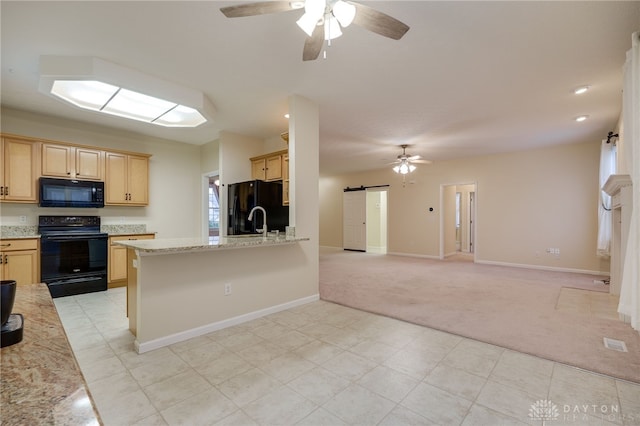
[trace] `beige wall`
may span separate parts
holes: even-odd
[[[321,201],[320,208],[321,246],[342,247],[342,189],[346,187],[367,186],[389,184],[389,253],[436,257],[440,256],[440,189],[442,185],[471,182],[476,182],[476,260],[481,262],[536,266],[540,267],[595,272],[608,272],[609,265],[596,256],[597,211],[599,151],[600,141],[596,142],[558,146],[551,148],[433,163],[429,165],[419,165],[417,171],[408,176],[404,188],[400,176],[388,169],[338,176],[322,177],[319,184]],[[560,248],[560,255],[556,257],[545,252],[546,248]]]
[[[3,108],[1,116],[2,120],[2,132],[93,146],[108,149],[124,150],[151,154],[149,171],[150,181],[149,207],[124,207],[108,206],[102,209],[81,209],[41,208],[34,204],[1,203],[2,225],[20,225],[19,217],[23,215],[27,216],[27,225],[37,225],[38,215],[59,215],[70,214],[101,215],[103,224],[145,224],[150,232],[157,232],[160,238],[199,236],[201,231],[202,203],[201,199],[202,181],[200,168],[201,160],[201,147],[162,139],[142,136],[136,134],[78,122],[26,112]]]
[[[201,146],[200,151],[201,155],[200,159],[201,171],[202,174],[213,172],[219,172],[219,147],[220,143],[219,138],[213,141],[208,143]]]

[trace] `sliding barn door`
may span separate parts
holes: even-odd
[[[366,251],[366,190],[359,190],[357,191],[345,191],[343,197],[343,248],[347,250]]]

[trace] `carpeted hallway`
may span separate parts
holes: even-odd
[[[640,383],[640,335],[630,327],[611,315],[611,301],[605,286],[592,283],[595,277],[590,275],[476,264],[463,256],[455,256],[444,261],[323,249],[320,258],[320,299],[418,324],[622,379]],[[605,348],[603,342],[604,337],[625,341],[628,352],[621,352]]]

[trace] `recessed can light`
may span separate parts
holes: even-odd
[[[575,88],[573,91],[573,93],[577,95],[582,94],[586,92],[590,89],[590,86],[586,85]]]
[[[588,117],[588,115],[582,115],[575,118],[576,123],[577,122],[581,122],[585,121]]]

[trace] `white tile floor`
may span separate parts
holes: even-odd
[[[296,308],[140,355],[135,353],[125,314],[125,288],[97,293],[54,299],[73,349],[105,425],[378,425],[505,425],[528,424],[571,425],[640,425],[640,386],[449,334],[321,301]]]

